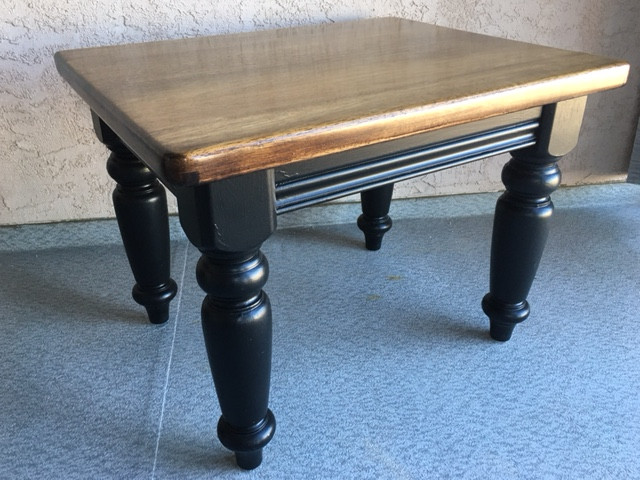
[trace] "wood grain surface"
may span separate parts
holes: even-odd
[[[621,86],[626,82],[629,66],[622,61],[463,32],[395,18],[381,18],[295,28],[64,51],[56,53],[57,70],[125,143],[166,181],[181,185],[193,185],[257,170],[269,168],[555,102]]]

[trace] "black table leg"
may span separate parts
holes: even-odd
[[[365,245],[368,250],[380,250],[383,235],[390,230],[392,226],[392,221],[388,214],[393,192],[393,183],[389,184],[361,192],[361,203],[363,213],[358,217],[357,224],[360,229],[364,232],[365,238]]]
[[[258,248],[276,228],[273,172],[263,171],[192,188],[177,189],[181,223],[189,239],[202,253],[196,272],[199,285],[207,294],[202,304],[201,317],[206,349],[222,414],[218,424],[218,437],[224,446],[235,452],[237,465],[245,469],[252,469],[261,464],[263,447],[271,440],[275,431],[275,417],[268,408],[270,380],[272,333],[271,309],[268,297],[262,289],[268,279],[268,262]]]
[[[513,153],[512,158],[503,168],[502,179],[507,191],[497,201],[494,223],[491,252],[490,292],[483,299],[482,306],[490,321],[490,336],[496,340],[505,341],[510,339],[515,325],[525,320],[529,314],[528,294],[538,268],[549,232],[549,224],[553,211],[550,195],[560,184],[561,174],[556,161],[574,147],[577,141],[586,101],[586,96],[543,107],[536,145]]]
[[[166,193],[154,174],[134,155],[126,148],[109,128],[99,118],[94,117],[97,135],[112,152],[107,163],[107,168],[110,175],[117,183],[113,196],[114,207],[125,250],[136,282],[132,292],[134,300],[139,304],[144,306],[152,323],[159,324],[167,321],[169,314],[169,304],[176,294],[178,285],[170,278],[170,243]]]
[[[275,419],[268,406],[270,379],[272,335],[271,309],[268,297],[262,290],[268,276],[268,262],[259,250],[239,253],[219,252],[205,252],[198,263],[197,272],[198,284],[208,293],[202,305],[202,326],[210,365],[222,413],[218,423],[218,436],[224,446],[235,452],[238,466],[245,469],[254,469],[262,462],[262,449],[271,439],[275,431]]]
[[[492,241],[490,291],[483,299],[483,309],[490,319],[490,334],[495,340],[508,341],[515,326],[529,316],[529,305],[526,299],[534,278],[546,243],[553,206],[549,194],[560,185],[560,172],[554,160],[516,155],[508,162],[503,171],[503,180],[508,190],[497,201]]]

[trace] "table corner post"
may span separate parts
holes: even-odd
[[[234,177],[192,187],[181,187],[176,189],[181,223],[188,238],[202,253],[196,269],[198,284],[207,294],[202,304],[201,314],[204,339],[212,375],[222,414],[218,422],[217,433],[222,444],[235,453],[238,466],[246,470],[258,467],[262,460],[262,450],[273,437],[275,430],[275,417],[268,407],[270,383],[272,340],[272,322],[270,300],[262,289],[268,280],[269,264],[259,248],[276,228],[275,197],[275,185],[272,171],[267,170]]]
[[[107,146],[111,152],[107,164],[107,171],[117,184],[112,195],[113,204],[120,232],[129,263],[136,282],[132,290],[132,296],[137,303],[145,307],[150,322],[156,324],[165,323],[169,317],[169,303],[176,296],[177,286],[174,280],[170,278],[170,238],[166,192],[155,175],[120,139],[104,122],[98,115],[92,112],[95,132],[99,140]]]
[[[494,221],[491,250],[490,292],[483,298],[482,307],[490,322],[490,336],[496,340],[505,341],[510,339],[515,326],[529,316],[530,308],[527,298],[539,265],[548,236],[551,219],[554,207],[550,196],[560,185],[561,173],[557,163],[560,158],[573,149],[577,142],[586,100],[586,96],[546,106],[542,110],[536,145],[512,152],[512,158],[503,168],[502,179],[507,191],[497,200]]]

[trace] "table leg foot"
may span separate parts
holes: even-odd
[[[529,305],[526,299],[533,281],[546,243],[553,206],[549,194],[560,185],[560,172],[556,163],[556,159],[549,156],[534,156],[526,152],[515,154],[505,166],[502,178],[507,189],[497,202],[494,223],[491,253],[491,268],[490,291],[483,299],[482,308],[490,320],[490,336],[499,341],[506,341],[510,339],[515,325],[525,320],[529,314]]]
[[[236,462],[239,467],[245,470],[251,470],[257,468],[261,464],[262,460],[262,449],[250,452],[236,452]]]
[[[170,244],[166,194],[164,189],[152,172],[123,145],[113,139],[107,146],[113,151],[107,163],[108,172],[117,183],[113,196],[113,202],[123,243],[136,283],[131,294],[136,302],[145,307],[151,323],[158,324],[166,322],[169,316],[169,304],[176,294],[178,285],[170,278]]]
[[[244,469],[255,469],[262,460],[262,449],[273,437],[275,430],[275,419],[268,407],[270,377],[272,336],[271,309],[268,297],[262,290],[268,276],[268,263],[260,250],[240,253],[206,251],[198,262],[197,273],[198,284],[208,293],[202,305],[202,326],[211,370],[222,413],[218,426],[218,436],[224,446],[235,452],[238,465]]]
[[[275,417],[271,411],[267,408],[267,416],[256,425],[240,429],[231,425],[222,417],[218,423],[218,435],[222,444],[235,452],[236,462],[239,467],[246,470],[251,470],[256,468],[261,464],[263,456],[263,446],[267,444],[273,436],[275,431]]]
[[[490,320],[490,335],[494,340],[505,342],[511,338],[515,325],[525,320],[529,315],[530,309],[527,301],[513,305],[504,303],[497,300],[491,294],[487,294],[483,299],[482,304],[483,311],[486,313]]]
[[[154,288],[143,289],[138,282],[133,288],[132,293],[133,299],[139,304],[145,307],[149,321],[154,324],[161,324],[166,322],[169,317],[169,312],[170,302],[176,294],[177,290],[177,284],[171,279],[166,283]]]
[[[361,202],[363,214],[358,217],[357,224],[360,229],[364,232],[365,238],[365,245],[368,250],[376,251],[380,249],[384,234],[390,230],[392,226],[392,221],[388,214],[393,191],[393,184],[389,184],[361,192]]]

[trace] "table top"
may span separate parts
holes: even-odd
[[[577,97],[624,85],[630,65],[623,61],[469,33],[396,18],[378,18],[294,28],[62,51],[55,55],[59,72],[95,111],[137,155],[164,179],[179,185],[194,185],[244,173],[282,165]]]

